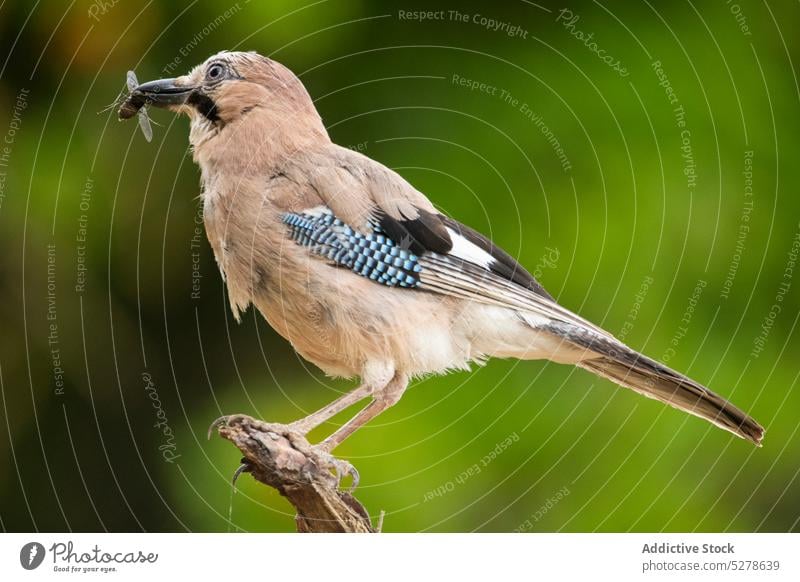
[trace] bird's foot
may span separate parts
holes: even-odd
[[[299,420],[286,425],[288,429],[299,434],[304,435],[308,434],[314,427],[310,425],[307,418]]]
[[[336,477],[337,488],[341,481],[349,476],[352,480],[349,492],[354,491],[359,484],[360,476],[355,467],[348,461],[335,457],[330,451],[330,447],[327,441],[315,445],[310,444],[306,437],[308,430],[301,421],[285,425],[264,423],[270,427],[282,429],[284,435],[297,450],[301,452],[320,469],[330,472]]]
[[[247,433],[248,437],[261,439],[272,444],[268,449],[275,453],[286,453],[285,460],[291,463],[309,463],[319,470],[330,474],[338,489],[342,480],[349,476],[353,479],[348,492],[354,491],[359,482],[359,474],[355,467],[348,461],[334,457],[324,442],[317,445],[310,444],[306,438],[301,422],[290,424],[268,423],[243,415],[222,416],[211,424],[208,431],[209,439],[215,429],[224,435],[234,430]],[[254,472],[258,470],[250,459],[244,458],[234,477],[234,481],[244,472]],[[285,441],[286,447],[279,445]]]
[[[356,468],[348,461],[341,459],[335,457],[330,453],[321,445],[312,445],[311,448],[319,461],[317,464],[321,469],[332,471],[336,478],[337,483],[337,487],[340,486],[342,480],[349,476],[351,479],[351,484],[348,490],[351,494],[357,487],[360,480],[360,476]]]

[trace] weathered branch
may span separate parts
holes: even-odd
[[[354,487],[358,480],[358,474],[350,464],[312,447],[304,436],[285,425],[266,423],[244,415],[234,415],[221,418],[212,425],[210,431],[216,428],[221,436],[236,445],[244,456],[239,472],[248,472],[257,480],[278,490],[297,509],[296,524],[298,532],[355,532],[366,533],[375,531],[364,507],[350,492],[339,490],[339,482],[342,476],[348,474],[353,476]]]

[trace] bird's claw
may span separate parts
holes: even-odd
[[[318,457],[324,464],[326,468],[333,469],[335,474],[338,487],[342,480],[348,476],[353,480],[347,492],[352,493],[357,487],[360,480],[360,476],[355,466],[345,460],[337,458],[325,450],[318,447],[313,447]]]

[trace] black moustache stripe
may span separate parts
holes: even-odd
[[[193,91],[188,98],[187,103],[193,106],[205,117],[212,122],[216,122],[220,119],[218,115],[217,107],[211,98],[204,94],[197,91]]]

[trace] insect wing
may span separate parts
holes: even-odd
[[[138,80],[133,70],[127,72],[127,86],[129,91],[132,92],[139,84]]]
[[[146,111],[143,107],[138,114],[139,120],[139,124],[142,132],[147,142],[151,142],[153,137],[153,133],[151,124],[148,116]]]

